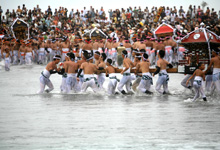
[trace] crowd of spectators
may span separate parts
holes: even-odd
[[[75,9],[68,10],[67,8],[61,7],[53,9],[49,6],[47,10],[43,11],[38,5],[32,9],[27,9],[24,3],[23,6],[18,6],[18,8],[11,11],[8,9],[4,13],[0,5],[0,22],[1,26],[8,28],[17,17],[29,23],[30,27],[30,34],[34,36],[35,35],[39,35],[45,32],[49,35],[53,34],[55,37],[59,37],[61,33],[60,31],[65,32],[75,33],[76,37],[81,38],[84,30],[92,28],[92,24],[99,24],[96,26],[101,29],[108,35],[110,30],[114,29],[114,32],[118,33],[118,36],[130,37],[131,34],[136,34],[140,36],[143,34],[147,34],[151,33],[163,22],[167,23],[174,27],[178,25],[181,27],[182,32],[187,33],[191,32],[203,22],[205,25],[205,27],[219,35],[220,35],[220,12],[208,7],[202,8],[199,6],[195,6],[190,5],[187,9],[183,9],[182,5],[178,10],[175,6],[171,7],[160,6],[164,9],[160,14],[159,19],[155,21],[155,18],[158,14],[159,9],[160,8],[156,7],[141,9],[141,7],[134,7],[124,8],[113,10],[104,10],[103,6],[99,10],[92,7],[88,8],[84,7],[83,10]]]

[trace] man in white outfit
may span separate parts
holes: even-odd
[[[38,92],[39,94],[44,92],[45,87],[47,85],[49,88],[45,90],[45,92],[47,92],[48,93],[54,89],[53,85],[49,78],[51,74],[53,74],[57,72],[57,71],[61,71],[60,70],[59,68],[58,70],[56,65],[60,62],[61,57],[59,55],[55,55],[57,56],[54,56],[53,61],[48,63],[45,69],[44,68],[44,72],[43,70],[40,77],[40,91]]]
[[[171,69],[173,67],[170,63],[163,59],[165,55],[165,51],[164,50],[160,50],[158,54],[158,59],[156,68],[157,68],[155,72],[153,73],[153,77],[154,76],[159,73],[159,77],[156,83],[156,90],[161,94],[167,94],[168,92],[168,88],[169,74],[168,76],[166,69],[168,65]],[[161,86],[163,85],[163,90],[161,90]]]
[[[133,92],[131,90],[131,77],[130,68],[134,67],[134,65],[132,61],[128,58],[128,54],[126,50],[124,50],[122,51],[123,65],[123,69],[121,73],[123,76],[119,83],[118,88],[118,89],[122,94],[126,94],[128,93],[133,94]],[[127,93],[126,93],[123,88],[124,84],[126,87]]]

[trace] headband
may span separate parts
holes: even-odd
[[[141,56],[134,56],[137,58],[141,58]]]
[[[85,59],[88,61],[92,59],[93,59],[93,57],[89,57],[91,58]]]
[[[60,60],[62,58],[54,56],[53,59],[59,59]]]
[[[99,56],[101,55],[97,53],[93,53],[95,54]]]

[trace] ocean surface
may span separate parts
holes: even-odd
[[[57,74],[51,76],[51,80],[55,88],[50,94],[35,94],[39,89],[39,80],[40,74],[45,66],[34,65],[28,66],[11,66],[11,70],[7,72],[0,68],[0,150],[99,150],[175,150],[190,149],[201,150],[220,150],[220,98],[213,96],[207,96],[208,102],[203,102],[201,98],[195,102],[191,103],[183,101],[194,96],[191,92],[184,89],[180,84],[181,80],[184,78],[184,74],[170,74],[169,89],[171,94],[167,95],[160,95],[155,92],[152,96],[148,96],[141,94],[137,94],[130,96],[117,95],[115,96],[109,96],[103,92],[96,94],[90,90],[86,93],[80,94],[64,94],[60,93],[61,76]],[[103,87],[107,87],[108,81],[107,78]],[[157,79],[157,75],[154,79],[154,86]]]

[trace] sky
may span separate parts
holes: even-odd
[[[102,5],[103,6],[105,11],[107,11],[110,9],[115,9],[120,8],[118,9],[124,8],[128,8],[130,5],[133,9],[134,6],[139,7],[140,5],[143,10],[147,5],[149,9],[153,7],[151,6],[158,6],[156,7],[163,6],[167,6],[171,7],[176,6],[177,10],[180,6],[183,6],[184,10],[187,11],[190,4],[198,6],[199,5],[201,5],[202,1],[204,1],[208,3],[207,7],[212,8],[213,8],[218,11],[220,10],[220,0],[0,0],[0,5],[5,13],[8,8],[11,12],[11,10],[14,9],[16,10],[18,5],[22,6],[24,4],[26,5],[27,9],[33,9],[38,4],[43,11],[47,9],[49,4],[50,5],[53,11],[60,6],[67,8],[69,11],[73,8],[74,10],[78,9],[83,11],[83,7],[87,7],[85,8],[88,9],[92,6],[96,9],[100,9]]]

